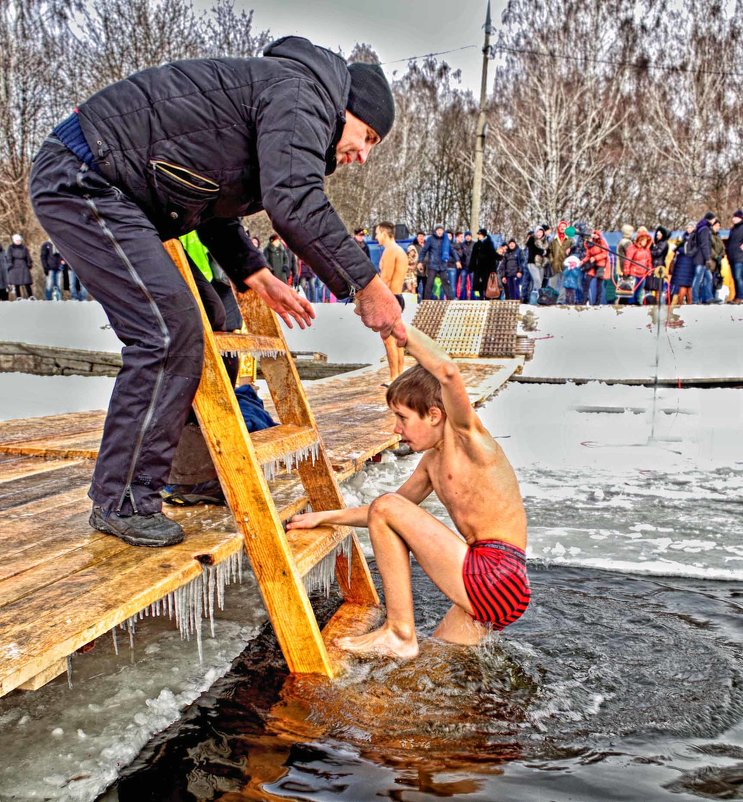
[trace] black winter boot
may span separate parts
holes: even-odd
[[[161,512],[148,515],[139,514],[127,516],[120,516],[113,512],[106,517],[99,506],[94,506],[89,521],[90,525],[99,531],[116,536],[128,544],[136,546],[157,547],[171,546],[181,542],[184,538],[182,527],[176,522],[171,520]]]

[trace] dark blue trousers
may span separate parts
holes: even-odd
[[[137,205],[119,190],[85,165],[59,141],[52,137],[46,140],[34,162],[30,183],[33,206],[40,222],[64,258],[105,311],[115,333],[123,343],[123,365],[114,386],[89,496],[107,512],[150,514],[161,510],[160,490],[166,482],[173,455],[200,379],[203,357],[203,329],[196,301],[164,248],[155,227]]]

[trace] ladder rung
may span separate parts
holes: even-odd
[[[289,455],[296,454],[317,444],[318,440],[317,432],[311,427],[292,424],[284,424],[255,432],[250,434],[258,462],[262,465],[281,459]],[[295,463],[302,457],[297,457],[291,461]]]
[[[289,530],[286,534],[298,570],[301,576],[305,575],[336,547],[340,545],[352,532],[351,528],[344,526],[323,526],[312,529],[301,529]]]
[[[237,332],[214,332],[214,336],[221,353],[229,352],[261,354],[285,353],[284,343],[277,337]]]

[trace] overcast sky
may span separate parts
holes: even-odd
[[[462,70],[462,84],[479,96],[482,61],[482,47],[487,0],[405,0],[264,0],[236,0],[236,7],[254,10],[254,26],[260,30],[269,29],[275,38],[285,35],[302,35],[319,45],[335,50],[341,48],[347,57],[357,40],[372,45],[379,55],[388,78],[405,71],[408,57],[446,50],[457,50],[438,57],[449,63],[452,68]],[[497,26],[506,0],[492,0],[492,22]],[[212,4],[206,0],[199,0],[196,6],[207,7]]]

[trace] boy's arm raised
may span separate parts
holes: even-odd
[[[442,348],[430,338],[414,327],[406,326],[407,336],[406,348],[419,364],[437,378],[441,385],[443,403],[448,420],[455,429],[469,430],[478,420],[472,406],[458,366]]]

